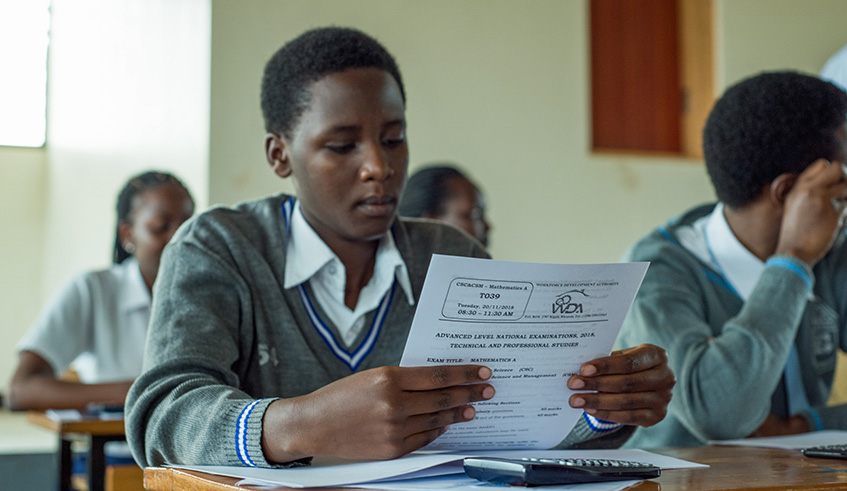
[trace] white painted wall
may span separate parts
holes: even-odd
[[[47,298],[74,273],[110,266],[116,222],[115,207],[118,192],[129,177],[150,168],[173,172],[185,181],[201,210],[208,201],[208,142],[211,5],[209,0],[53,0],[48,91],[48,147],[30,154],[0,148],[0,199],[3,205],[2,276],[2,298],[0,302],[0,386],[6,386],[17,360],[14,346],[37,315]]]
[[[261,152],[263,132],[258,100],[260,77],[264,63],[280,45],[310,27],[333,24],[357,27],[379,38],[398,59],[408,93],[409,137],[412,167],[437,159],[453,160],[464,166],[486,191],[494,230],[491,249],[497,259],[558,262],[614,262],[630,242],[683,209],[713,196],[700,163],[691,160],[591,155],[590,144],[587,2],[487,0],[399,2],[393,0],[251,1],[217,0],[213,1],[210,196],[212,202],[229,203],[290,189],[290,184],[272,176]]]
[[[331,24],[356,26],[378,37],[397,56],[407,84],[412,167],[433,159],[459,161],[488,192],[493,227],[492,253],[502,259],[559,262],[615,261],[630,242],[685,208],[713,197],[701,162],[669,158],[597,156],[590,152],[587,0],[427,0],[54,0],[53,42],[51,46],[50,117],[48,152],[0,149],[0,204],[4,204],[0,313],[0,381],[9,380],[15,345],[46,298],[69,274],[109,264],[114,221],[113,202],[123,181],[133,173],[152,167],[174,171],[186,180],[202,210],[206,203],[229,203],[291,189],[268,170],[262,151],[263,132],[258,97],[262,66],[280,45],[309,27]],[[716,65],[718,88],[763,69],[792,68],[815,72],[847,39],[842,26],[847,10],[844,0],[716,0]]]
[[[42,304],[41,285],[45,214],[47,162],[45,149],[0,147],[0,231],[0,316],[0,387],[4,386],[16,365],[17,358],[14,352],[14,346]]]
[[[290,184],[271,175],[262,152],[263,131],[258,99],[262,65],[279,46],[308,28],[331,24],[357,27],[379,38],[397,58],[406,82],[412,168],[432,160],[453,160],[464,166],[486,191],[494,227],[491,250],[496,258],[548,262],[601,262],[617,260],[626,247],[649,230],[691,206],[714,198],[701,161],[671,158],[597,155],[590,153],[589,85],[587,1],[431,0],[425,2],[386,0],[285,0],[213,0],[210,201],[216,203],[231,203],[282,191],[291,192]],[[847,3],[840,0],[716,0],[716,78],[718,88],[763,69],[790,68],[814,71],[847,40],[840,25],[847,11]]]

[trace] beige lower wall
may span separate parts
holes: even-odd
[[[14,349],[24,329],[32,322],[42,303],[41,284],[43,256],[46,191],[47,157],[44,149],[0,147],[0,210],[0,228],[3,232],[0,241],[0,325],[0,387],[4,387],[18,361]]]

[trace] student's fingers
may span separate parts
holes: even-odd
[[[594,415],[594,411],[632,411],[646,409],[664,409],[670,401],[672,393],[670,389],[633,393],[580,393],[571,395],[569,403],[572,407],[584,409],[587,413]]]
[[[467,422],[473,419],[476,413],[475,408],[469,405],[464,405],[451,409],[413,416],[408,419],[405,430],[406,435],[414,434],[436,430],[440,428],[445,429],[451,425],[457,423]]]
[[[479,383],[429,391],[421,391],[407,392],[404,397],[406,405],[403,412],[411,416],[434,414],[441,411],[450,410],[456,410],[471,403],[491,399],[495,393],[493,386]],[[456,419],[447,423],[465,421],[465,419]]]
[[[653,345],[643,344],[639,346],[613,352],[610,356],[596,359],[585,363],[581,366],[579,375],[585,378],[608,375],[636,373],[667,364],[667,354],[663,349]]]
[[[434,429],[425,431],[409,435],[404,441],[404,452],[400,455],[404,455],[427,445],[447,431],[446,426]]]
[[[491,370],[487,367],[479,365],[443,365],[430,367],[392,367],[392,375],[396,377],[398,388],[409,391],[425,391],[469,384],[473,384],[486,381],[491,377]]]
[[[667,365],[660,365],[655,367],[635,373],[626,374],[589,377],[573,376],[568,381],[568,388],[575,390],[587,390],[608,393],[630,393],[669,390],[675,385],[675,376]]]

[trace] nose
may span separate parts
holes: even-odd
[[[360,180],[365,181],[373,180],[384,181],[390,178],[395,172],[384,149],[378,144],[373,145],[369,145],[369,149],[363,154],[363,160],[361,165],[359,174]]]

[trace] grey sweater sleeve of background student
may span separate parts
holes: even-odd
[[[692,260],[690,254],[672,245],[657,246],[658,240],[648,247],[635,247],[631,260],[652,260],[640,290],[625,322],[617,344],[627,346],[650,342],[666,349],[670,365],[678,380],[669,409],[669,417],[654,427],[639,431],[639,436],[650,435],[636,441],[643,445],[693,445],[713,439],[742,438],[754,432],[770,411],[772,395],[781,378],[809,293],[809,285],[800,273],[778,266],[767,266],[749,298],[735,315],[725,320],[714,320],[720,316],[709,309],[725,302],[717,296],[728,295],[703,276],[701,265]],[[813,272],[799,261],[795,264],[814,282]],[[699,441],[685,440],[680,425]]]

